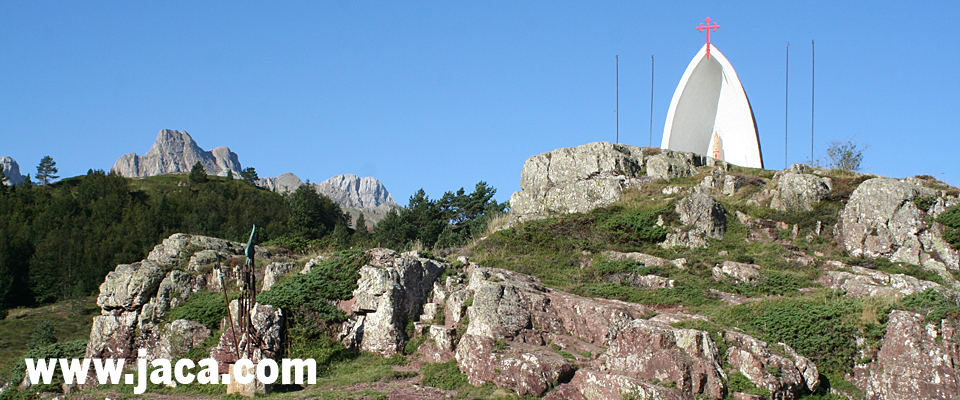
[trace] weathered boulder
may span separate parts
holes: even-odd
[[[719,364],[720,359],[716,345],[706,332],[689,329],[681,329],[673,328],[668,325],[640,319],[632,321],[612,340],[607,344],[608,348],[598,360],[602,370],[610,370],[626,376],[649,381],[659,381],[668,385],[672,382],[682,393],[699,394],[718,399],[724,397],[726,376]]]
[[[540,395],[560,382],[567,382],[573,375],[574,367],[568,360],[554,352],[532,351],[539,347],[520,343],[511,345],[509,350],[500,349],[492,338],[468,334],[460,341],[459,348],[468,350],[457,352],[457,359],[461,369],[467,376],[470,383],[477,386],[487,382],[516,391],[521,396]],[[531,351],[523,351],[526,347]]]
[[[654,289],[673,288],[675,285],[675,280],[655,275],[641,275],[634,273],[617,273],[607,277],[607,282],[620,285],[624,285],[638,287],[648,289]]]
[[[204,263],[214,262],[213,258],[218,254],[225,256],[233,255],[238,256],[244,254],[244,244],[206,236],[175,233],[153,248],[146,259],[171,268],[193,264],[198,266]],[[255,246],[255,257],[259,259],[267,259],[271,257],[269,250],[260,246]],[[191,262],[191,259],[198,256],[202,259]]]
[[[164,129],[158,134],[156,141],[149,151],[143,156],[132,153],[120,157],[110,171],[126,177],[144,177],[174,173],[187,173],[198,161],[203,166],[206,173],[212,175],[226,176],[231,170],[234,177],[240,177],[241,167],[237,154],[232,152],[226,147],[219,147],[209,151],[202,150],[187,132]]]
[[[559,149],[531,157],[525,161],[521,176],[521,191],[512,194],[510,202],[513,215],[521,221],[543,218],[554,213],[586,212],[598,207],[604,207],[618,200],[622,191],[628,188],[640,186],[651,179],[641,176],[645,152],[652,154],[654,149],[604,142],[596,142],[576,147]]]
[[[919,210],[912,200],[920,196],[934,196],[938,193],[931,189],[889,178],[874,178],[861,183],[853,193],[843,209],[837,226],[838,240],[853,256],[863,255],[870,257],[886,257],[893,261],[900,261],[920,265],[920,252],[924,249],[919,236],[927,230],[923,211]]]
[[[673,388],[655,385],[643,379],[638,379],[606,371],[599,371],[593,368],[583,368],[578,370],[570,382],[562,385],[545,395],[544,400],[601,400],[627,398],[675,400],[685,400],[692,397]]]
[[[749,282],[759,277],[759,269],[762,268],[758,265],[742,263],[731,261],[724,261],[724,262],[716,266],[712,269],[712,273],[715,279],[722,279],[726,276],[741,282]]]
[[[100,294],[96,302],[105,312],[118,309],[130,311],[138,311],[156,292],[165,275],[163,268],[156,262],[148,260],[134,263],[118,265],[116,269],[108,273],[100,287]]]
[[[781,172],[776,175],[777,185],[771,200],[770,207],[781,211],[807,211],[812,210],[814,205],[824,199],[832,189],[833,184],[832,179],[811,174],[801,173],[806,168],[797,168],[797,166],[806,167],[796,163],[793,168]]]
[[[773,398],[788,400],[797,398],[805,391],[815,391],[819,385],[819,373],[815,365],[808,359],[799,355],[787,345],[781,344],[785,354],[777,354],[771,351],[768,344],[745,334],[732,331],[727,331],[724,336],[728,346],[726,357],[732,368],[737,370],[757,386],[769,390]]]
[[[644,264],[646,266],[672,266],[683,269],[685,260],[683,259],[669,260],[639,252],[628,252],[628,253],[612,251],[607,250],[602,253],[609,259],[613,261],[632,261]]]
[[[275,262],[265,266],[261,291],[268,291],[272,286],[278,282],[279,278],[294,270],[297,266],[297,264],[293,262]]]
[[[89,340],[85,352],[85,358],[131,358],[137,356],[132,348],[136,334],[137,316],[137,311],[127,312],[118,309],[118,312],[94,317]]]
[[[928,399],[954,399],[960,396],[960,379],[956,367],[960,361],[955,326],[947,321],[924,323],[924,315],[905,311],[893,311],[890,315],[885,334],[878,353],[871,363],[857,366],[854,370],[853,383],[864,392],[867,400],[882,399],[887,400]]]
[[[194,275],[178,270],[174,270],[169,272],[166,276],[160,283],[155,295],[142,307],[139,319],[141,324],[145,322],[158,322],[163,319],[167,311],[180,305],[192,295],[206,288],[206,276],[202,275]]]
[[[674,178],[695,175],[698,167],[707,165],[707,157],[693,153],[673,151],[664,149],[658,154],[651,156],[646,162],[646,175],[668,181]]]
[[[440,263],[426,258],[417,252],[410,252],[397,256],[395,252],[383,249],[375,249],[368,251],[369,264],[361,267],[358,287],[353,293],[352,318],[345,323],[340,339],[345,345],[384,355],[391,355],[402,351],[403,345],[408,339],[403,331],[407,320],[416,320],[422,313],[422,307],[428,300],[427,296],[437,276],[445,268]]]
[[[675,210],[679,216],[684,226],[667,234],[666,240],[660,245],[665,248],[670,248],[675,246],[690,247],[703,247],[708,245],[707,238],[721,239],[726,229],[726,218],[724,208],[709,195],[707,191],[699,187],[689,195],[676,203]]]
[[[853,265],[851,272],[839,271],[826,271],[818,280],[823,286],[836,290],[846,291],[846,296],[861,298],[880,296],[887,296],[899,298],[932,288],[936,289],[942,286],[937,283],[918,279],[909,275],[899,274],[892,274]]]

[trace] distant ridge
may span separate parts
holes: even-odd
[[[258,182],[259,186],[281,193],[293,192],[303,185],[309,185],[314,190],[326,196],[346,210],[350,212],[354,220],[361,211],[364,215],[369,224],[377,222],[383,218],[389,210],[398,207],[393,197],[378,179],[371,177],[362,177],[352,174],[343,174],[332,177],[318,184],[314,183],[303,183],[294,173],[285,173],[273,178],[269,177],[261,178]]]
[[[187,132],[167,129],[162,129],[158,135],[156,141],[149,151],[143,156],[132,153],[120,157],[111,169],[121,175],[127,177],[144,177],[175,173],[187,173],[198,161],[202,164],[208,175],[226,176],[230,170],[235,177],[240,177],[241,167],[237,154],[232,152],[228,147],[222,146],[209,151],[202,150]]]

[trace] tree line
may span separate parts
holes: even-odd
[[[209,176],[197,171],[184,175],[166,175],[134,180],[100,170],[91,170],[85,175],[66,179],[43,186],[24,185],[0,187],[0,310],[96,294],[105,275],[118,265],[140,261],[163,239],[178,232],[244,241],[253,223],[258,226],[257,242],[284,246],[297,250],[370,247],[378,243],[397,249],[408,248],[416,244],[431,248],[460,246],[483,231],[490,217],[505,210],[506,204],[491,199],[496,190],[483,182],[478,183],[473,193],[449,192],[438,200],[432,200],[421,190],[411,197],[408,207],[393,210],[369,233],[362,213],[355,223],[357,229],[350,229],[351,217],[334,202],[305,184],[290,194],[280,194],[251,185],[257,180],[255,170],[248,168],[240,179]]]

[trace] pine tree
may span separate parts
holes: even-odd
[[[259,178],[256,171],[254,167],[249,167],[241,170],[241,178],[244,182],[255,186]]]
[[[192,168],[189,174],[188,178],[191,182],[198,183],[202,183],[207,181],[207,175],[205,170],[200,161],[198,161]]]
[[[228,172],[226,176],[228,179],[232,179],[234,178],[232,170],[228,170]]]
[[[56,162],[48,155],[42,158],[39,165],[37,167],[37,172],[36,177],[39,181],[40,184],[46,186],[51,180],[59,178],[59,176],[53,174],[59,173],[56,167]]]
[[[357,218],[355,225],[355,229],[356,233],[362,237],[366,236],[367,232],[367,228],[364,214],[361,212]]]

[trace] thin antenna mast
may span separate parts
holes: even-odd
[[[787,42],[786,49],[786,72],[785,95],[785,142],[784,140],[785,150],[784,169],[788,168],[787,167],[787,158],[788,128],[787,119],[788,121],[788,106],[789,74],[789,42]]]
[[[811,74],[811,150],[810,163],[813,164],[814,162],[814,124],[815,86],[815,51],[814,40],[811,40],[812,55]]]
[[[651,55],[651,89],[650,112],[650,124],[649,133],[650,137],[648,146],[652,147],[652,128],[653,118],[654,96],[654,55]]]
[[[619,143],[619,84],[619,71],[618,54],[616,57],[616,112],[615,110],[616,116],[616,143]]]

